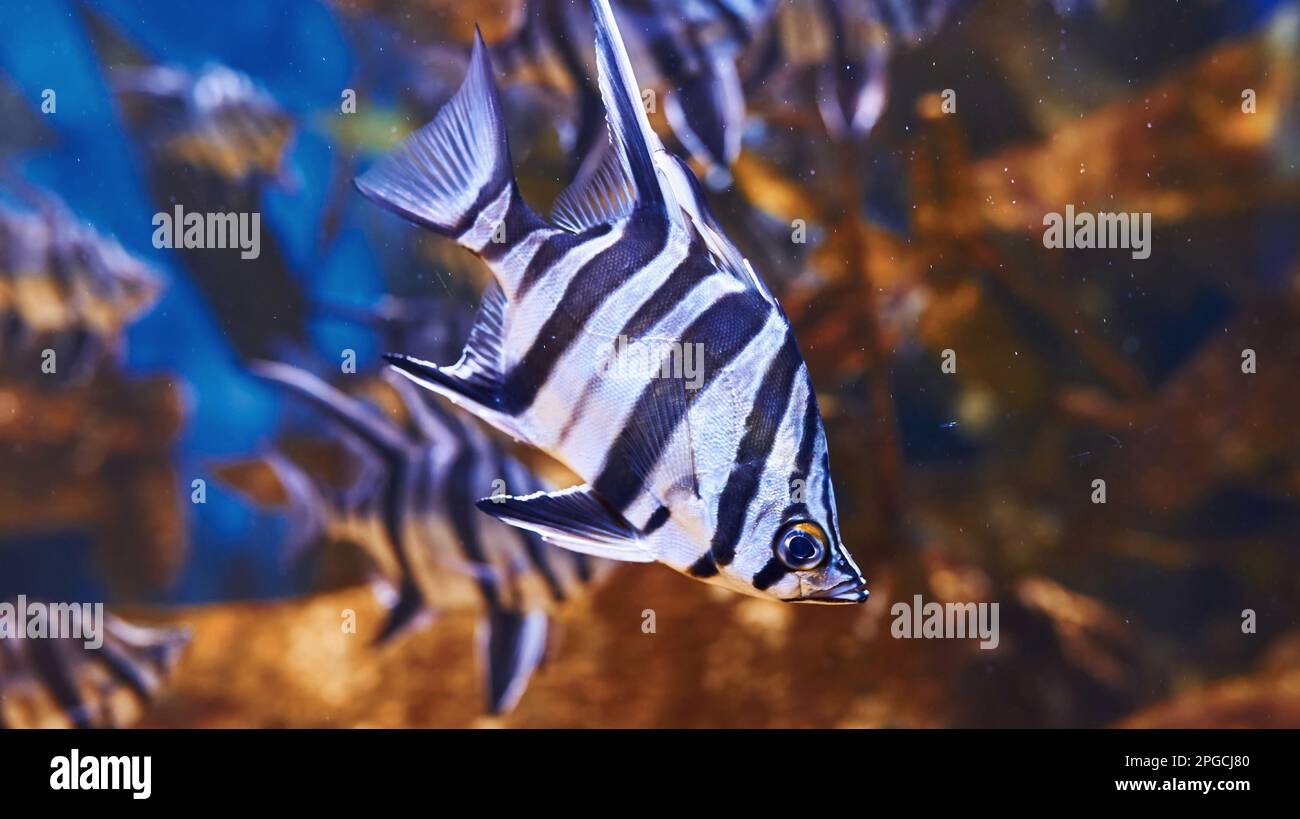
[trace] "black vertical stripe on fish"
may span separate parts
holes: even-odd
[[[446,230],[447,234],[454,237],[460,237],[472,229],[480,216],[502,193],[508,187],[513,187],[514,183],[510,177],[509,161],[504,178],[495,177],[487,181],[480,189],[474,201],[461,215],[457,221]],[[514,193],[510,193],[511,203],[522,202],[522,198]],[[432,229],[433,225],[424,225]]]
[[[750,25],[740,13],[721,0],[706,0],[707,5],[711,7],[726,24],[732,35],[739,44],[747,44],[752,37]]]
[[[805,406],[805,412],[799,447],[795,462],[795,467],[790,476],[790,486],[794,487],[796,479],[804,482],[804,494],[806,498],[807,482],[810,473],[820,415],[815,396],[810,387]],[[782,522],[797,518],[807,517],[809,513],[806,502],[798,500],[791,503],[782,514]]]
[[[703,368],[702,381],[698,389],[686,391],[680,378],[652,378],[644,389],[607,455],[600,474],[592,485],[596,493],[619,512],[625,512],[640,492],[690,405],[728,364],[759,332],[767,320],[771,307],[754,291],[728,293],[716,301],[696,318],[682,336],[684,343],[702,343],[710,359]]]
[[[549,549],[538,536],[527,530],[511,527],[511,534],[517,538],[522,545],[526,556],[541,576],[553,599],[558,603],[564,602],[567,596],[560,580],[547,557]],[[499,446],[492,444],[494,468],[501,478],[520,478],[519,471],[513,470],[506,460],[505,454]],[[528,481],[522,481],[527,485],[516,488],[516,492],[521,494],[520,489],[530,492],[536,488]]]
[[[704,553],[696,562],[689,567],[688,572],[691,576],[702,579],[715,576],[719,574],[719,569],[714,559],[711,551]]]
[[[574,274],[555,308],[542,325],[533,344],[506,377],[501,394],[501,410],[517,416],[529,407],[563,355],[577,338],[591,316],[620,282],[652,262],[665,248],[668,236],[668,222],[659,215],[643,212],[628,222],[621,240],[598,254]]]
[[[716,266],[703,252],[703,247],[697,247],[698,252],[691,252],[641,305],[625,323],[611,344],[609,354],[613,354],[620,337],[630,341],[643,337],[686,297],[692,290],[717,270]],[[560,434],[561,442],[565,441],[585,414],[588,405],[599,384],[599,377],[594,374],[584,386]]]
[[[764,591],[782,579],[785,575],[789,573],[789,569],[776,557],[771,557],[762,569],[753,576],[752,584],[757,590]]]
[[[823,452],[821,465],[823,484],[822,500],[825,518],[832,528],[832,543],[842,543],[836,517],[831,500],[831,483],[828,452]]]
[[[537,230],[544,228],[544,224],[528,207],[520,195],[515,185],[511,182],[509,190],[509,204],[500,224],[502,240],[497,242],[495,232],[484,245],[479,255],[487,261],[491,262],[500,259],[510,250],[526,239],[528,235]]]
[[[793,334],[787,331],[783,345],[770,363],[760,384],[744,426],[745,432],[738,446],[731,470],[718,504],[717,523],[711,543],[711,551],[717,564],[725,566],[734,560],[737,543],[753,500],[765,470],[767,460],[791,397],[795,379],[802,362]]]
[[[716,265],[702,252],[704,248],[696,246],[668,277],[625,323],[619,334],[631,340],[642,337],[683,300],[698,284],[717,271]]]
[[[687,71],[694,67],[690,56],[666,27],[658,25],[656,20],[655,30],[648,43],[650,52],[662,76],[675,84],[687,75]]]
[[[425,602],[423,593],[416,584],[409,556],[406,551],[402,528],[403,524],[404,504],[403,490],[410,475],[410,464],[403,459],[393,459],[390,463],[390,471],[384,478],[381,503],[382,523],[386,538],[398,566],[402,578],[398,603],[390,612],[388,621],[376,641],[383,643],[404,629],[424,608]]]
[[[561,232],[555,233],[544,240],[527,265],[519,283],[515,299],[521,300],[541,278],[548,272],[569,252],[580,245],[600,237],[612,230],[611,224],[599,224],[579,233]]]
[[[462,438],[459,452],[453,461],[446,478],[447,504],[448,514],[462,554],[467,561],[477,567],[484,567],[489,565],[479,538],[474,509],[477,498],[472,491],[475,454],[466,441]],[[490,576],[479,573],[476,579],[485,603],[492,610],[500,608],[499,590]]]
[[[593,574],[591,564],[591,558],[584,553],[573,551],[565,550],[573,562],[576,574],[580,582],[585,585],[591,582],[593,578]]]
[[[664,525],[670,517],[670,511],[667,506],[660,505],[650,517],[646,523],[642,530],[642,534],[647,536],[652,534]]]

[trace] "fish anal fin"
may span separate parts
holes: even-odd
[[[444,367],[412,357],[398,354],[385,354],[385,358],[397,372],[425,388],[435,392],[500,429],[519,438],[526,437],[517,428],[516,418],[502,409],[500,397],[504,376],[504,318],[506,298],[500,286],[492,282],[484,292],[479,312],[461,357],[456,364]]]

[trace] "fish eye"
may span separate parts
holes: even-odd
[[[774,544],[774,551],[778,559],[792,571],[806,571],[814,569],[824,563],[829,553],[826,535],[817,524],[807,521],[789,523],[780,531]]]

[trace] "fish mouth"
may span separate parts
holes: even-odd
[[[859,578],[845,581],[829,588],[796,598],[791,601],[821,604],[855,604],[864,602],[869,596],[866,581]]]

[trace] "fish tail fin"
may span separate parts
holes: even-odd
[[[360,192],[378,204],[426,228],[453,239],[475,253],[483,253],[490,243],[507,243],[543,222],[522,200],[514,180],[505,125],[492,68],[481,34],[476,30],[469,67],[458,91],[430,122],[409,136],[399,147],[353,181]]]
[[[529,680],[544,657],[549,623],[547,614],[542,610],[521,611],[499,608],[494,608],[488,612],[480,637],[480,645],[485,671],[488,708],[492,715],[506,714],[513,710],[527,686]]]

